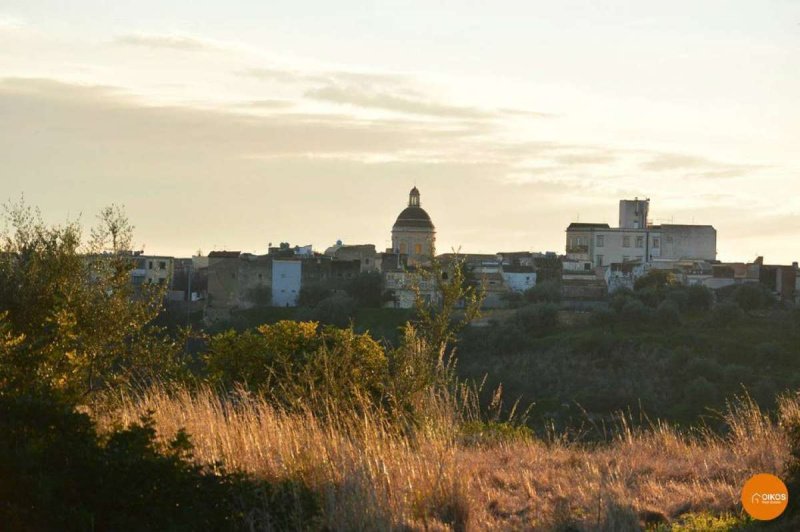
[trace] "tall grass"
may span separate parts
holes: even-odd
[[[609,443],[587,446],[560,439],[545,442],[529,438],[517,438],[485,445],[468,444],[460,432],[470,414],[467,408],[454,408],[455,398],[430,396],[429,418],[413,433],[398,432],[386,418],[364,409],[359,414],[332,412],[322,418],[307,412],[284,413],[263,400],[242,391],[226,396],[205,387],[195,391],[157,387],[118,397],[112,410],[97,414],[101,426],[131,423],[150,412],[161,437],[167,440],[183,427],[192,435],[195,461],[222,464],[228,470],[240,470],[272,482],[288,482],[309,488],[319,500],[319,515],[307,517],[308,528],[338,530],[487,530],[491,529],[634,530],[646,524],[667,523],[689,513],[736,514],[740,489],[745,479],[758,472],[781,473],[790,450],[782,427],[745,397],[732,402],[724,416],[729,430],[723,436],[708,431],[682,432],[662,422],[646,428],[633,428],[622,420],[614,438]],[[800,420],[800,401],[785,396],[780,402],[783,417]]]

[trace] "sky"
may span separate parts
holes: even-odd
[[[313,244],[320,251],[337,241],[374,244],[380,251],[389,245],[391,227],[414,185],[436,225],[438,252],[564,251],[565,229],[571,221],[617,223],[619,199],[650,197],[653,222],[713,224],[718,231],[718,259],[747,262],[762,254],[769,264],[800,260],[800,4],[797,0],[611,1],[299,1],[82,1],[0,0],[0,203],[20,200],[39,207],[50,224],[78,218],[88,227],[103,205],[123,204],[136,229],[135,242],[148,253],[182,256],[223,249],[265,253],[269,243]]]

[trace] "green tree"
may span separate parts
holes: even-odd
[[[22,339],[14,350],[14,356],[4,356],[0,361],[0,384],[20,387],[41,385],[55,389],[76,400],[83,399],[102,387],[126,382],[153,369],[179,371],[179,349],[176,343],[161,336],[149,325],[160,311],[163,293],[154,287],[144,286],[140,292],[134,293],[130,277],[134,259],[127,249],[132,228],[119,208],[103,209],[87,245],[82,244],[82,230],[77,222],[48,226],[43,222],[39,213],[21,203],[5,207],[6,227],[0,241],[0,312],[5,312],[9,334]]]
[[[380,307],[386,302],[390,300],[388,296],[383,290],[383,282],[381,274],[376,272],[366,272],[360,274],[348,284],[346,291],[355,301],[359,307],[367,307],[376,308]]]
[[[305,285],[301,287],[298,298],[298,305],[305,307],[315,307],[323,300],[331,296],[331,290],[320,285]]]
[[[415,295],[416,327],[430,346],[441,351],[456,340],[458,332],[480,315],[480,310],[484,296],[482,288],[469,280],[464,259],[457,256],[446,268],[435,258],[429,270],[421,271],[421,280],[433,289],[433,297],[429,300],[425,298],[418,282],[414,287]]]
[[[556,280],[546,280],[539,283],[525,291],[524,296],[526,300],[532,303],[559,303],[561,300],[561,292],[560,283]]]
[[[383,397],[388,375],[388,362],[383,348],[367,334],[359,334],[348,328],[321,327],[315,322],[298,322],[285,320],[241,333],[230,331],[212,336],[205,357],[210,378],[229,388],[241,384],[266,395],[287,406],[310,406],[322,409],[333,404],[351,406],[366,398],[378,405]]]

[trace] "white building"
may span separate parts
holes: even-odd
[[[535,286],[537,275],[532,267],[522,266],[503,266],[501,273],[504,284],[510,292],[521,293]]]
[[[716,230],[711,225],[688,225],[668,224],[654,225],[648,220],[649,200],[620,200],[619,219],[619,227],[613,228],[606,223],[572,223],[566,230],[566,258],[575,261],[586,261],[593,267],[600,267],[618,263],[638,262],[642,264],[663,261],[699,260],[712,261],[716,259]]]
[[[302,270],[302,261],[296,260],[277,260],[272,260],[272,305],[284,307],[297,305],[301,286]]]

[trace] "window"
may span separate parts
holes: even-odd
[[[405,243],[401,243],[400,246],[400,253],[402,254],[406,254],[407,252],[407,248]]]
[[[604,247],[604,235],[597,235],[596,237],[597,247]]]
[[[258,279],[261,280],[262,280],[262,275],[260,272],[258,275]]]
[[[644,246],[644,237],[642,236],[637,236],[636,239],[636,248],[643,248]]]
[[[653,249],[659,249],[660,247],[660,237],[654,237],[653,240]]]
[[[442,272],[442,279],[444,280],[448,280],[448,272]]]
[[[584,264],[584,270],[590,270],[591,268],[591,263],[587,262],[585,263]]]
[[[631,247],[631,240],[630,236],[624,236],[623,239],[623,247],[627,248]]]
[[[623,264],[624,263],[629,261],[629,256],[627,256],[623,255],[622,260]]]
[[[166,270],[166,261],[159,261],[159,269],[162,270]]]
[[[149,261],[148,264],[148,269],[153,269],[153,261]]]
[[[422,252],[422,245],[420,244],[415,244],[414,249],[415,254],[421,254]]]
[[[368,258],[365,259],[365,264],[368,265],[369,265],[369,263],[370,259]]]
[[[603,266],[604,255],[597,255],[596,258],[596,265],[599,266]]]

